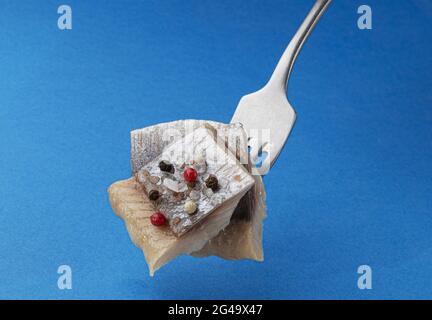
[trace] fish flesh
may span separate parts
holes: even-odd
[[[241,194],[237,197],[226,202],[208,217],[205,222],[198,226],[191,232],[187,233],[178,239],[168,227],[157,228],[151,224],[149,217],[154,213],[154,207],[150,200],[139,189],[139,185],[135,178],[132,177],[128,179],[116,182],[110,186],[108,191],[111,205],[115,213],[124,220],[126,226],[131,239],[135,245],[142,249],[149,268],[150,275],[153,276],[155,271],[176,257],[183,254],[190,254],[203,248],[209,240],[217,236],[220,230],[226,227],[234,210],[238,203]]]

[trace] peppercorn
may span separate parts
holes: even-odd
[[[173,174],[175,170],[174,171],[174,166],[170,163],[167,161],[163,160],[159,162],[159,167],[161,171],[168,172]]]
[[[184,172],[183,177],[184,175],[184,178],[187,183],[191,183],[193,184],[196,180],[198,176],[198,174],[196,170],[192,168],[187,168]]]
[[[209,176],[205,181],[206,186],[211,189],[213,190],[211,191],[217,191],[218,187],[219,189],[218,181],[217,177],[214,175],[209,175]]]
[[[184,208],[187,214],[188,213],[190,215],[194,214],[197,210],[197,206],[195,202],[191,201],[187,201],[185,204]]]
[[[154,213],[150,216],[150,219],[151,223],[155,226],[161,226],[165,225],[166,221],[166,219],[164,215],[160,212],[158,211]]]
[[[160,192],[157,190],[151,190],[148,195],[150,200],[155,201],[158,199],[159,199],[160,196]]]

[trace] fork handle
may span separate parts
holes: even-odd
[[[317,0],[302,24],[288,45],[277,65],[271,77],[266,86],[286,92],[289,78],[296,58],[306,40],[316,24],[331,2],[331,0]]]

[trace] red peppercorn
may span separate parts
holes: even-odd
[[[198,176],[198,174],[196,170],[192,168],[186,168],[186,169],[183,174],[185,181],[191,183],[195,182]]]
[[[161,212],[157,211],[158,212],[153,213],[150,218],[151,223],[155,226],[161,226],[165,225],[166,221],[166,219],[165,217]]]

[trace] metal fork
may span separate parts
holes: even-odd
[[[254,173],[262,175],[266,174],[276,160],[281,151],[284,146],[294,124],[296,117],[295,111],[287,99],[287,84],[296,58],[306,40],[321,16],[325,11],[331,2],[331,0],[318,0],[315,4],[290,42],[278,63],[269,81],[263,88],[256,92],[243,96],[238,105],[232,118],[231,123],[240,122],[248,135],[251,161],[256,164],[262,158],[260,167],[255,169]]]

